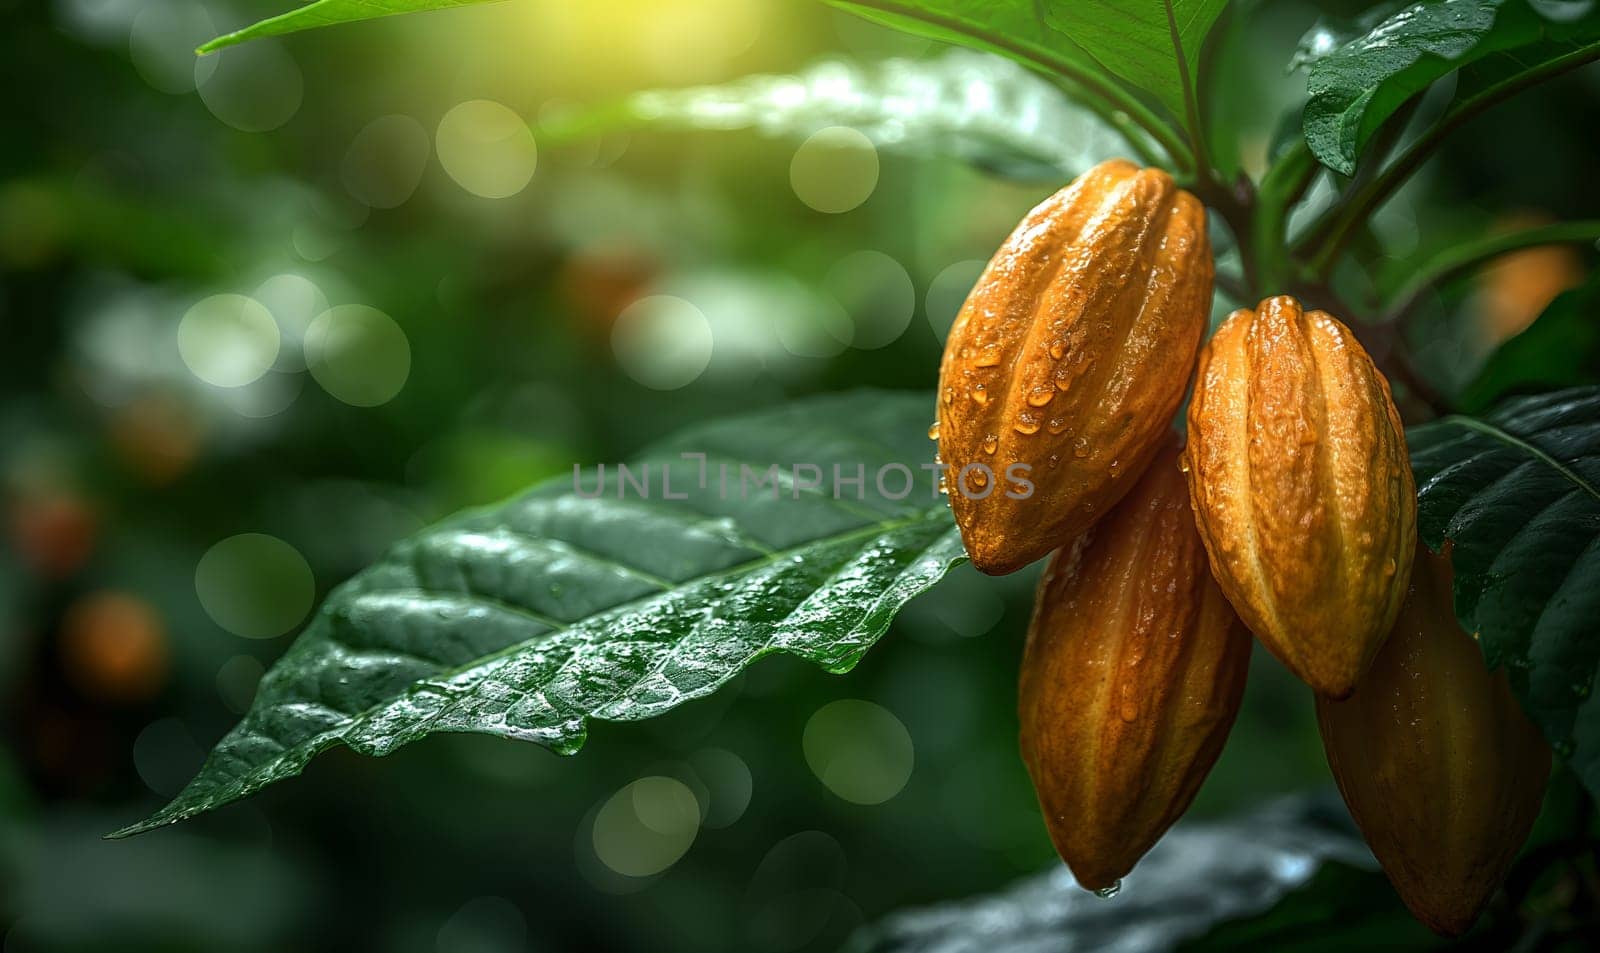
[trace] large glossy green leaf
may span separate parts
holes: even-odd
[[[1309,883],[1321,871],[1340,868],[1351,878],[1380,880],[1376,866],[1336,798],[1291,798],[1273,802],[1244,816],[1220,822],[1180,822],[1139,863],[1116,896],[1103,899],[1078,887],[1064,865],[1024,880],[996,894],[901,913],[861,930],[846,948],[851,953],[1039,953],[1074,950],[1143,953],[1172,950],[1229,920],[1260,915]]]
[[[1467,630],[1477,634],[1490,667],[1504,666],[1525,709],[1593,792],[1600,792],[1600,702],[1593,694],[1600,660],[1600,388],[1590,387],[1513,400],[1482,419],[1452,415],[1407,432],[1419,495],[1419,534],[1432,549],[1452,541],[1456,612]]]
[[[385,558],[338,589],[263,681],[250,712],[216,747],[197,776],[170,805],[118,835],[141,832],[207,811],[298,773],[314,755],[338,743],[377,757],[434,732],[474,732],[530,740],[569,754],[584,742],[588,720],[643,720],[710,693],[764,655],[785,651],[839,673],[854,667],[906,601],[934,584],[962,555],[960,540],[931,470],[932,447],[924,434],[934,407],[930,396],[867,392],[814,399],[693,429],[659,445],[632,463],[630,474],[649,480],[649,499],[610,466],[605,498],[587,499],[564,477],[505,504],[465,514],[398,545]],[[777,479],[758,486],[774,464]],[[592,470],[581,487],[597,489]]]
[[[1206,37],[1227,5],[1227,0],[1046,0],[1047,19],[1115,75],[1152,95],[1177,116],[1186,116],[1185,82],[1193,89],[1197,84],[1201,53]]]
[[[252,39],[301,31],[321,27],[400,14],[456,7],[497,0],[316,0],[305,5],[214,39],[201,47],[199,52],[208,53]]]
[[[1315,60],[1310,71],[1303,129],[1309,146],[1324,164],[1343,174],[1353,174],[1360,155],[1377,130],[1411,98],[1447,75],[1460,71],[1455,100],[1441,121],[1486,97],[1499,97],[1557,71],[1600,56],[1600,10],[1594,3],[1559,0],[1423,0],[1400,9],[1366,33]]]
[[[1001,56],[958,49],[928,60],[893,59],[866,67],[839,61],[823,61],[796,75],[757,75],[721,85],[641,92],[615,105],[580,112],[543,123],[544,135],[557,141],[593,135],[620,128],[752,129],[769,136],[806,136],[826,126],[845,125],[861,131],[883,149],[918,155],[953,156],[1008,178],[1052,182],[1073,178],[1102,159],[1129,154],[1129,144],[1092,113],[1068,99],[1057,85]]]

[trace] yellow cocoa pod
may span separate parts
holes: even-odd
[[[1318,692],[1335,698],[1348,695],[1388,635],[1406,590],[1416,542],[1416,498],[1403,428],[1384,377],[1346,326],[1324,311],[1305,312],[1293,297],[1266,298],[1256,310],[1238,310],[1223,323],[1202,353],[1188,418],[1189,442],[1185,453],[1193,508],[1218,582],[1248,627],[1283,663]]]
[[[989,574],[1011,573],[1071,540],[1115,503],[1156,452],[1187,387],[1210,307],[1213,268],[1203,205],[1163,172],[1112,159],[1096,167],[1032,210],[995,254],[955,320],[941,361],[938,432],[952,508],[973,565]]]
[[[1020,678],[1021,749],[1054,844],[1081,886],[1096,890],[1113,887],[1185,811],[1219,754],[1240,706],[1252,640],[1213,580],[1193,520],[1175,446],[1162,452],[1113,511],[1052,559],[1039,585]]]
[[[1402,900],[1417,918],[1441,935],[1457,936],[1469,929],[1506,874],[1540,810],[1551,762],[1551,749],[1512,696],[1504,670],[1491,674],[1475,641],[1460,628],[1453,613],[1449,559],[1419,550],[1409,592],[1396,625],[1375,661],[1348,700],[1317,700],[1318,721],[1330,766],[1353,817]]]

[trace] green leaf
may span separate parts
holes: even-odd
[[[1228,3],[1222,0],[1046,0],[1047,19],[1116,76],[1151,94],[1178,117],[1187,115],[1184,87],[1197,88],[1201,51],[1207,36]]]
[[[762,656],[785,651],[837,672],[849,671],[881,636],[900,607],[939,580],[964,555],[949,510],[935,485],[926,428],[934,410],[931,396],[863,392],[819,398],[688,430],[634,460],[629,473],[649,480],[648,500],[631,484],[620,500],[621,473],[607,466],[606,499],[585,499],[564,476],[503,505],[464,514],[398,545],[384,559],[335,591],[304,633],[264,678],[252,708],[212,752],[197,777],[166,808],[112,836],[139,833],[216,808],[297,773],[318,753],[338,743],[376,757],[434,732],[473,732],[534,741],[566,754],[583,745],[588,720],[643,720],[710,693]],[[849,480],[864,471],[865,486],[841,482],[842,500],[833,495],[835,472]],[[597,479],[591,471],[580,486],[593,493]],[[770,465],[779,479],[760,487]],[[912,476],[905,499],[893,499]]]
[[[991,895],[901,913],[861,930],[845,948],[853,953],[961,953],[968,951],[1126,950],[1170,950],[1228,920],[1258,915],[1309,883],[1318,872],[1338,865],[1353,873],[1372,871],[1376,866],[1337,799],[1299,797],[1275,801],[1244,816],[1220,822],[1181,821],[1138,863],[1115,898],[1104,900],[1078,887],[1062,864]]]
[[[248,40],[381,17],[477,4],[496,0],[317,0],[289,12],[261,21],[237,31],[218,37],[200,47],[198,52],[203,54],[213,52]]]
[[[1074,177],[1101,160],[1129,154],[1130,144],[1088,110],[1071,102],[1055,84],[1005,58],[966,50],[952,50],[932,60],[892,59],[867,67],[836,61],[821,61],[798,75],[757,75],[721,85],[638,93],[613,106],[579,112],[544,124],[545,136],[558,141],[594,135],[621,128],[648,127],[725,130],[753,129],[770,136],[804,137],[826,126],[847,125],[864,133],[882,149],[920,155],[953,156],[1005,177],[1033,181],[1056,182]]]
[[[1143,140],[1148,134],[1166,155],[1165,162],[1181,173],[1194,170],[1194,152],[1171,125],[1142,100],[1114,82],[1112,74],[1091,55],[1048,21],[1044,0],[824,0],[831,5],[889,27],[942,42],[999,54],[1068,83],[1071,93],[1125,134],[1138,139],[1140,157],[1154,165],[1163,161]]]
[[[1421,0],[1388,17],[1371,30],[1316,60],[1310,70],[1304,132],[1309,145],[1322,163],[1343,174],[1352,175],[1361,154],[1378,129],[1410,99],[1444,76],[1461,71],[1454,102],[1441,123],[1482,97],[1501,95],[1566,67],[1600,55],[1600,9],[1593,4],[1549,0],[1530,6],[1529,0]]]
[[[1483,419],[1452,415],[1407,431],[1419,497],[1419,534],[1435,551],[1451,540],[1457,614],[1466,630],[1477,634],[1490,667],[1506,666],[1513,689],[1531,717],[1592,792],[1600,792],[1600,703],[1592,693],[1600,665],[1600,641],[1594,628],[1600,616],[1600,388],[1590,387],[1513,400]]]
[[[918,36],[1008,56],[1026,65],[1066,75],[1085,71],[1098,74],[1104,71],[1093,57],[1048,22],[1037,0],[825,0],[825,2],[877,23]]]
[[[1531,326],[1503,343],[1490,357],[1455,403],[1468,413],[1481,411],[1499,399],[1521,390],[1600,383],[1600,276],[1585,285],[1559,295]]]

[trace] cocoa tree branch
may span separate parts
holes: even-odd
[[[1318,277],[1326,276],[1356,228],[1366,221],[1429,157],[1442,140],[1466,122],[1498,103],[1531,86],[1600,58],[1600,44],[1551,60],[1527,71],[1490,86],[1452,108],[1440,121],[1425,131],[1389,165],[1333,212],[1325,235],[1309,258],[1309,270]]]
[[[1491,236],[1444,250],[1418,268],[1412,277],[1393,297],[1381,322],[1400,322],[1409,316],[1429,289],[1483,266],[1500,256],[1527,248],[1559,243],[1591,243],[1600,241],[1600,220],[1587,220],[1542,226],[1521,231]]]
[[[1231,188],[1216,178],[1209,177],[1192,184],[1195,194],[1207,208],[1221,216],[1232,234],[1240,252],[1241,265],[1244,272],[1242,284],[1229,291],[1243,302],[1253,301],[1262,286],[1256,271],[1256,257],[1251,226],[1255,213],[1256,195],[1253,187],[1247,178],[1242,177]]]
[[[1304,139],[1298,139],[1264,174],[1258,190],[1258,202],[1251,222],[1252,242],[1260,285],[1256,290],[1270,293],[1287,280],[1291,268],[1287,231],[1288,219],[1292,209],[1304,195],[1320,168]]]

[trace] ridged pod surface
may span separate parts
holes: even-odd
[[[1319,693],[1338,698],[1348,694],[1379,649],[1403,601],[1416,543],[1416,497],[1403,428],[1384,377],[1345,325],[1323,311],[1305,312],[1294,298],[1284,296],[1265,299],[1255,311],[1238,310],[1224,322],[1203,351],[1188,416],[1187,464],[1192,502],[1216,579],[1242,618],[1266,647]]]
[[[1452,607],[1449,558],[1419,551],[1408,597],[1392,632],[1370,670],[1347,700],[1317,699],[1318,720],[1329,763],[1351,813],[1402,900],[1417,918],[1438,933],[1452,937],[1469,929],[1506,874],[1538,815],[1551,764],[1551,749],[1512,696],[1505,671],[1490,672],[1475,641],[1458,626]]]
[[[1212,578],[1194,523],[1175,447],[1162,451],[1131,491],[1104,519],[1052,558],[1038,589],[1020,680],[1021,748],[1053,842],[1080,884],[1089,889],[1110,888],[1133,867],[1188,806],[1220,752],[1240,705],[1252,641]]]
[[[1210,307],[1213,271],[1203,205],[1163,172],[1112,159],[1091,170],[1031,211],[992,258],[952,325],[941,365],[938,425],[940,458],[947,464],[951,505],[971,560],[983,572],[1002,575],[1035,561],[1073,538],[1113,505],[1154,455],[1187,388]],[[1007,474],[1014,464],[1026,465],[1031,492]]]

